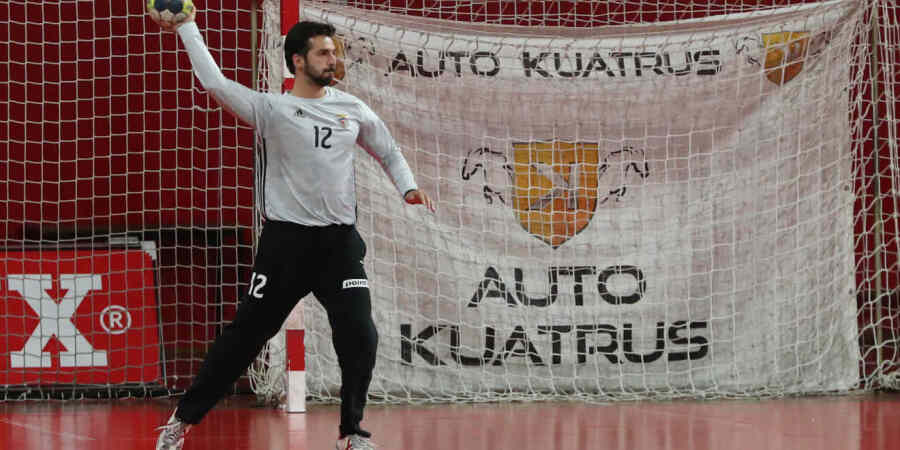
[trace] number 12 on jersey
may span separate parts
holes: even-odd
[[[315,147],[318,148],[320,147],[325,149],[332,148],[328,141],[332,134],[332,128],[325,126],[321,127],[317,125],[314,126],[315,134]]]

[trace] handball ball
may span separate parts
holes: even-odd
[[[192,0],[147,0],[147,10],[153,20],[163,26],[169,28],[174,27],[188,20],[192,17],[195,8],[193,4]]]

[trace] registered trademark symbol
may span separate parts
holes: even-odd
[[[118,305],[110,305],[101,311],[100,319],[101,325],[106,332],[110,334],[116,335],[125,333],[130,328],[132,321],[131,315],[125,307]]]

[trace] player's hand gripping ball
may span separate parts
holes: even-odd
[[[147,10],[152,19],[164,29],[170,31],[174,30],[177,26],[194,19],[196,11],[192,0],[147,0]]]

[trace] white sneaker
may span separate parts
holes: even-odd
[[[157,428],[160,432],[156,445],[156,450],[181,450],[184,443],[185,436],[192,426],[177,419],[174,412],[166,424]]]
[[[350,435],[342,439],[337,440],[336,445],[336,450],[375,450],[376,448],[370,439],[354,434],[355,435]]]

